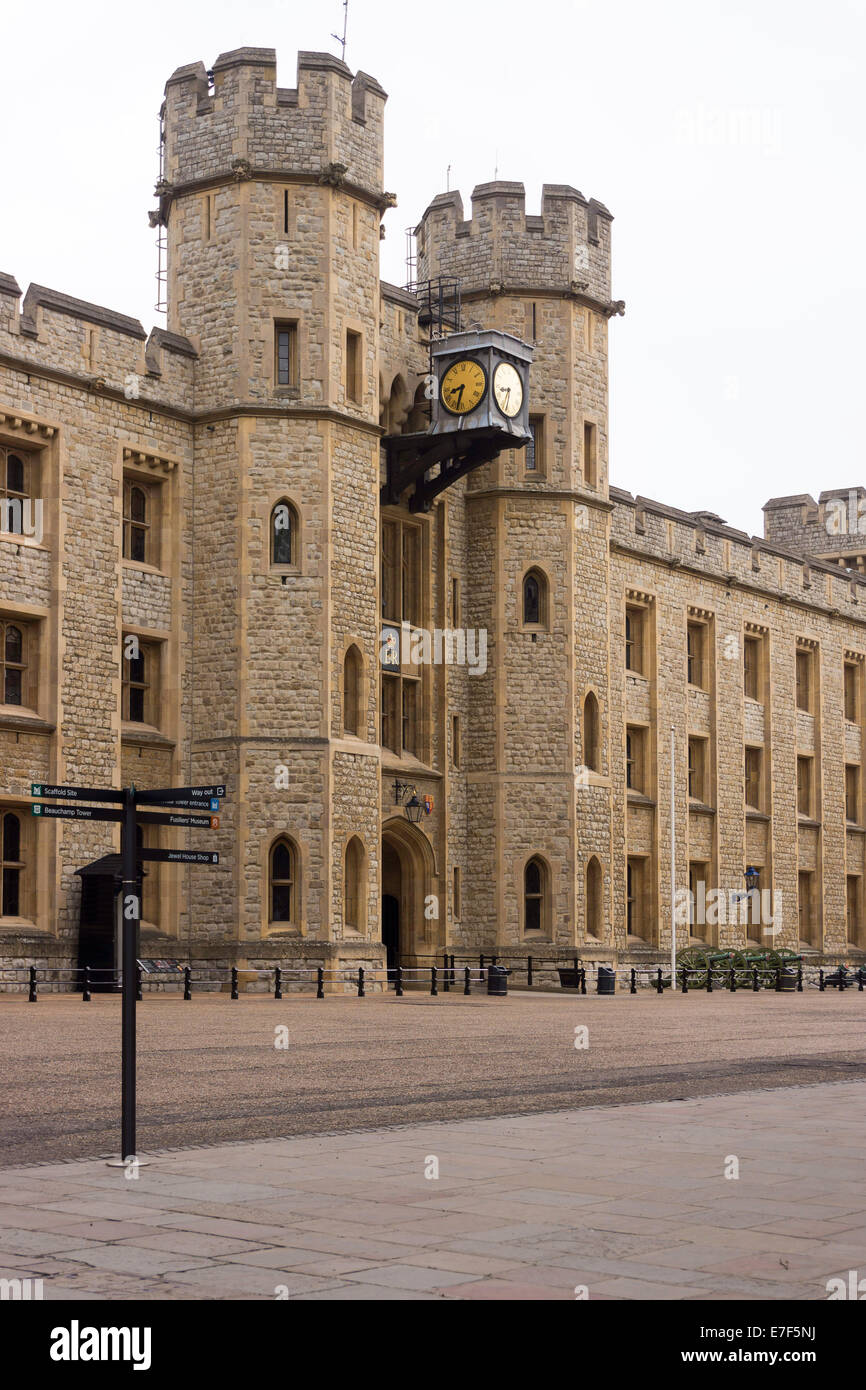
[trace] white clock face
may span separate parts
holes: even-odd
[[[495,400],[500,411],[508,418],[513,418],[520,412],[523,402],[523,387],[520,375],[512,364],[503,362],[496,367],[493,377],[493,391]]]

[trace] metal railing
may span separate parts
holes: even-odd
[[[490,968],[512,958],[525,967],[529,988],[539,968],[559,971],[562,989],[574,989],[579,995],[625,993],[633,995],[644,989],[660,995],[671,986],[671,974],[660,966],[615,967],[593,962],[584,967],[577,959],[569,968],[546,961],[533,963],[533,957],[480,956],[477,964],[460,963],[454,955],[444,957],[440,965],[364,967],[286,966],[261,967],[182,967],[181,971],[147,972],[136,966],[136,996],[141,1002],[145,992],[144,980],[176,981],[185,1002],[192,999],[194,985],[203,993],[227,986],[231,1000],[237,1000],[250,976],[266,983],[275,1000],[283,999],[284,986],[307,984],[317,999],[325,998],[327,984],[333,993],[353,991],[357,997],[365,997],[368,986],[382,986],[382,993],[393,987],[396,998],[403,997],[405,987],[424,988],[433,996],[454,990],[470,996],[473,986],[485,986]],[[822,967],[804,967],[801,962],[795,970],[790,967],[717,965],[677,968],[677,982],[680,993],[740,991],[804,992],[804,985],[824,993],[829,988],[842,993],[849,987],[863,993],[866,986],[866,965],[851,973],[844,965],[828,972]],[[88,966],[68,969],[32,966],[0,967],[6,976],[18,974],[31,1002],[38,1002],[40,980],[44,988],[69,982],[85,1003],[99,987],[121,988],[122,973]]]

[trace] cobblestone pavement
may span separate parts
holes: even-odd
[[[514,993],[502,999],[460,994],[315,998],[201,995],[186,1004],[176,996],[149,996],[139,1005],[139,1147],[148,1149],[558,1109],[673,1099],[823,1081],[853,1080],[866,1074],[866,993],[809,990],[797,996],[746,992],[608,998]],[[21,998],[0,997],[0,1052],[7,1061],[0,1075],[0,1164],[104,1155],[119,1146],[120,1000],[99,995],[86,1005],[78,997],[45,995],[34,1005]],[[588,1049],[575,1049],[575,1027],[589,1028]],[[275,1028],[286,1028],[286,1050],[275,1049]]]
[[[47,1299],[349,1299],[616,1300],[827,1299],[827,1280],[866,1268],[866,1191],[862,1181],[866,1127],[866,1081],[783,1088],[704,1098],[385,1128],[359,1132],[226,1144],[159,1154],[132,1179],[98,1159],[0,1170],[0,1276],[42,1278]]]

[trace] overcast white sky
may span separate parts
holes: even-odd
[[[494,176],[526,183],[528,212],[538,212],[542,182],[569,183],[604,202],[615,215],[613,294],[627,302],[626,318],[611,322],[612,482],[687,509],[710,508],[749,532],[762,532],[761,505],[768,497],[866,481],[861,441],[866,293],[864,143],[866,0],[611,0],[437,1],[349,0],[347,62],[376,76],[386,89],[386,187],[398,193],[399,206],[386,217],[382,278],[404,282],[405,232],[450,177],[469,210],[471,187]],[[288,4],[278,0],[154,0],[131,7],[101,0],[82,5],[36,0],[4,12],[0,124],[3,146],[0,270],[136,315],[149,328],[154,322],[156,247],[146,217],[157,172],[158,113],[165,80],[177,66],[244,45],[276,47],[280,85],[294,86],[298,49],[339,51],[341,0]]]

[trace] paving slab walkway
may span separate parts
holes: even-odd
[[[535,1300],[614,1299],[827,1299],[827,1280],[866,1269],[866,1081],[773,1089],[731,1095],[233,1143],[161,1153],[132,1177],[98,1159],[0,1169],[0,1278],[41,1278],[47,1299]]]

